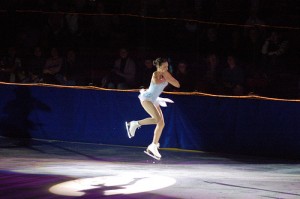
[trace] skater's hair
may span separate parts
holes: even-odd
[[[156,67],[160,67],[162,64],[163,63],[168,62],[168,59],[166,58],[158,58],[153,61],[153,65],[158,66]]]

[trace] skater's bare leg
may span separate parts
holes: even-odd
[[[142,105],[145,110],[151,117],[152,118],[148,118],[141,120],[140,120],[137,122],[141,125],[145,125],[156,124],[156,127],[154,131],[153,142],[154,144],[158,144],[160,138],[164,127],[165,126],[164,119],[161,108],[158,105],[157,107],[152,103],[148,101],[144,101],[143,103],[142,101]]]
[[[141,103],[146,112],[151,116],[150,118],[146,118],[142,120],[136,121],[132,121],[129,123],[125,122],[128,136],[130,138],[134,137],[136,129],[143,125],[147,125],[156,124],[156,126],[159,122],[161,127],[161,122],[162,116],[160,108],[158,109],[154,106],[152,102],[148,101],[145,101]],[[160,137],[159,135],[158,137]],[[156,142],[155,144],[157,144]]]
[[[154,131],[153,142],[154,144],[158,144],[160,138],[164,127],[165,126],[164,119],[161,109],[158,105],[156,108],[160,116],[160,119],[156,126],[155,130]]]
[[[161,116],[159,112],[155,106],[154,106],[152,102],[148,101],[144,101],[140,104],[142,104],[142,106],[145,110],[151,117],[150,118],[146,118],[138,121],[139,124],[141,125],[145,125],[158,124],[161,119]]]
[[[146,153],[152,157],[159,160],[161,157],[160,153],[158,151],[159,145],[158,147],[158,142],[162,132],[164,125],[164,121],[163,117],[162,112],[159,106],[157,108],[152,102],[148,101],[144,101],[143,103],[142,101],[142,105],[145,110],[151,117],[152,118],[146,118],[142,120],[140,120],[137,122],[141,125],[145,125],[156,124],[156,129],[155,127],[153,138],[153,142],[148,146],[146,151],[144,152]]]

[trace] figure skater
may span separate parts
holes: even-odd
[[[126,122],[126,127],[129,139],[130,138],[134,137],[136,129],[144,125],[150,125],[155,124],[156,126],[154,133],[153,140],[151,144],[146,149],[145,153],[154,158],[160,160],[161,156],[158,151],[159,145],[159,141],[165,124],[163,114],[160,106],[167,107],[166,102],[170,102],[173,103],[173,101],[169,99],[159,97],[160,95],[168,84],[169,83],[175,87],[179,88],[180,86],[179,82],[168,72],[168,63],[167,59],[161,58],[157,58],[153,63],[157,69],[153,74],[151,80],[149,88],[146,90],[142,89],[140,92],[139,98],[142,106],[145,110],[151,117],[136,121]]]

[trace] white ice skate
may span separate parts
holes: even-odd
[[[148,155],[157,160],[160,160],[161,158],[161,156],[159,152],[158,151],[158,146],[160,146],[153,143],[151,144],[150,144],[144,152]]]
[[[129,122],[125,122],[125,124],[127,132],[128,137],[131,138],[135,136],[136,129],[141,127],[140,123],[139,125],[137,121],[130,121],[132,122],[127,123]]]

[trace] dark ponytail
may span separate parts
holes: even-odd
[[[158,58],[153,61],[153,65],[157,66],[161,66],[163,62],[164,63],[168,61],[166,58]]]

